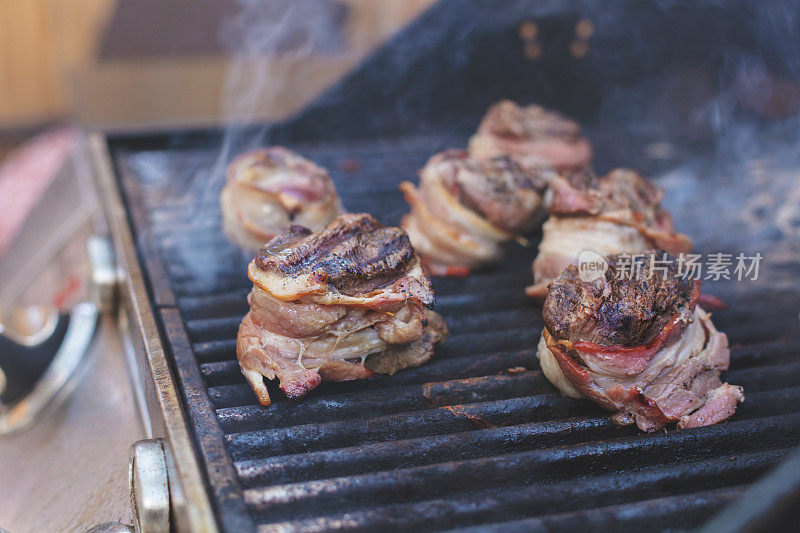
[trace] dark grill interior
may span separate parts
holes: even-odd
[[[800,364],[796,358],[799,341],[795,295],[777,292],[758,294],[744,307],[737,292],[724,293],[732,308],[716,315],[717,326],[728,333],[733,345],[731,382],[744,386],[748,398],[732,420],[714,427],[650,434],[613,427],[605,413],[591,404],[563,397],[542,377],[533,351],[541,330],[541,313],[523,294],[536,248],[513,247],[505,264],[464,279],[436,279],[437,305],[454,333],[429,364],[388,377],[348,383],[324,383],[300,403],[288,401],[273,384],[270,391],[275,403],[269,409],[261,408],[241,375],[235,357],[235,336],[249,287],[245,272],[247,260],[220,235],[218,206],[214,200],[195,205],[185,199],[188,182],[175,179],[213,166],[215,154],[202,150],[149,150],[133,153],[121,148],[116,154],[154,296],[194,421],[223,525],[232,530],[254,523],[306,529],[373,529],[377,527],[433,530],[491,524],[498,529],[544,527],[565,530],[591,525],[681,529],[699,525],[721,507],[742,494],[748,484],[786,456],[791,446],[800,443]],[[298,151],[331,169],[346,206],[353,211],[370,210],[388,224],[397,223],[405,208],[395,184],[413,174],[434,150],[452,143],[426,138],[367,144],[297,145]],[[341,170],[357,161],[358,171]]]
[[[294,120],[267,130],[237,130],[231,139],[211,130],[110,138],[109,143],[156,311],[206,471],[213,502],[224,530],[242,531],[271,526],[302,530],[435,530],[476,527],[486,530],[683,530],[703,524],[800,443],[800,300],[798,294],[800,218],[777,220],[788,199],[797,198],[798,122],[771,125],[757,119],[739,128],[742,107],[728,86],[749,70],[753,56],[779,75],[793,74],[790,56],[800,45],[794,24],[800,13],[783,2],[718,4],[687,2],[509,2],[498,12],[492,2],[445,0]],[[530,249],[514,245],[503,264],[463,279],[434,279],[438,305],[454,334],[429,364],[386,377],[348,383],[324,383],[300,403],[291,402],[271,383],[272,407],[261,408],[241,375],[235,357],[235,333],[247,306],[246,258],[220,234],[218,198],[225,163],[242,149],[267,140],[288,145],[330,170],[348,210],[371,212],[386,224],[397,224],[406,207],[396,187],[439,149],[464,145],[488,103],[505,96],[552,105],[583,120],[596,150],[597,171],[624,164],[661,179],[679,229],[693,236],[698,252],[764,253],[760,282],[706,282],[704,288],[730,304],[713,322],[731,338],[732,358],[728,381],[745,387],[746,401],[731,420],[713,427],[649,434],[613,427],[606,413],[590,403],[563,397],[541,375],[534,351],[541,331],[540,309],[523,295],[539,237],[533,234]],[[584,61],[573,60],[563,51],[579,15],[595,21],[591,55]],[[521,55],[517,27],[525,20],[537,20],[546,58],[533,65]],[[652,142],[668,142],[668,155],[652,157]],[[234,148],[219,156],[226,138]],[[786,16],[773,17],[776,4]]]

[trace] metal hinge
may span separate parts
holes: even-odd
[[[91,236],[87,243],[87,247],[90,266],[90,280],[89,287],[91,298],[101,313],[110,315],[116,312],[119,302],[120,287],[124,276],[116,264],[114,248],[109,238],[98,236]]]
[[[168,473],[166,455],[163,441],[159,439],[137,441],[131,446],[129,464],[129,479],[134,528],[136,532],[147,533],[167,533],[170,529],[170,497]]]

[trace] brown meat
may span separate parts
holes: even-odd
[[[220,198],[224,231],[233,242],[247,251],[254,251],[277,234],[287,230],[291,224],[299,224],[318,231],[342,211],[341,202],[328,172],[310,161],[287,149],[280,147],[271,147],[247,152],[237,157],[228,167],[226,184],[222,191]]]
[[[368,214],[350,214],[337,217],[328,227],[317,233],[296,226],[266,244],[247,270],[254,286],[249,297],[250,311],[242,321],[237,338],[237,354],[243,373],[264,406],[271,401],[263,380],[277,378],[288,397],[300,398],[324,379],[338,381],[368,378],[375,372],[391,374],[400,369],[421,364],[432,357],[435,346],[448,337],[447,327],[439,315],[426,307],[434,302],[433,291],[404,232],[396,228],[385,228]]]
[[[533,264],[534,284],[525,291],[532,297],[543,298],[546,294],[547,284],[566,266],[577,262],[581,253],[590,250],[600,255],[619,254],[638,254],[650,248],[660,248],[674,255],[689,252],[692,244],[688,236],[675,232],[671,216],[660,206],[664,193],[633,170],[618,169],[599,179],[588,173],[575,173],[560,176],[551,181],[552,201],[550,208],[550,217],[543,226],[543,237],[539,247],[539,253]]]
[[[411,213],[404,218],[401,225],[408,233],[416,250],[421,254],[430,270],[437,274],[467,273],[470,269],[493,262],[501,256],[505,244],[540,220],[545,210],[542,197],[546,184],[556,173],[547,169],[525,170],[507,156],[480,161],[469,158],[464,150],[447,150],[432,157],[420,172],[419,188],[408,182],[401,183],[401,189],[411,207]]]
[[[455,197],[465,206],[475,211],[495,226],[503,230],[515,233],[527,230],[536,219],[535,215],[541,205],[543,194],[547,184],[544,170],[526,171],[510,158],[504,156],[481,162],[464,157],[464,151],[454,151],[452,160],[459,162],[454,164],[452,173],[445,176],[445,182],[450,188]]]
[[[569,396],[590,399],[604,408],[615,412],[613,419],[618,424],[637,424],[642,430],[655,431],[674,421],[685,428],[718,423],[735,413],[736,404],[744,399],[741,388],[720,382],[720,373],[729,367],[728,337],[716,330],[707,313],[696,305],[700,283],[677,279],[675,269],[652,271],[643,268],[642,275],[617,280],[617,273],[612,266],[600,277],[592,281],[581,281],[574,266],[569,266],[550,286],[543,313],[545,325],[537,352],[544,373],[552,383]],[[617,257],[609,256],[606,260],[610,266],[617,263]],[[660,260],[662,252],[649,251],[646,255],[655,254]]]
[[[693,283],[689,280],[678,276],[676,261],[667,255],[660,257],[657,251],[651,250],[644,253],[645,257],[653,256],[659,260],[666,259],[669,263],[668,275],[652,270],[650,262],[642,261],[641,276],[650,281],[643,283],[634,283],[619,271],[619,264],[611,263],[603,276],[589,283],[581,281],[578,269],[573,265],[567,266],[558,278],[549,285],[543,315],[545,325],[555,337],[575,342],[580,340],[604,344],[618,344],[624,346],[635,346],[648,343],[661,331],[668,321],[687,305],[692,295]]]
[[[415,257],[407,234],[399,228],[384,228],[372,216],[363,214],[355,215],[341,215],[319,233],[312,233],[302,228],[291,228],[288,237],[272,242],[260,250],[255,260],[260,270],[288,276],[313,275],[322,281],[329,283],[345,294],[365,292],[381,286],[398,277],[406,270]]]
[[[549,167],[563,170],[584,168],[589,164],[592,156],[592,147],[584,137],[577,122],[537,105],[521,107],[511,100],[503,100],[491,106],[482,120],[475,135],[469,141],[470,156],[476,159],[489,159],[499,156],[510,156],[526,168]]]

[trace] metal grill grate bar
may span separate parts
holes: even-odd
[[[351,472],[380,471],[417,466],[444,461],[463,460],[495,455],[512,450],[522,451],[615,438],[622,434],[635,435],[632,431],[621,432],[611,424],[607,417],[592,417],[583,419],[571,419],[526,424],[489,430],[474,430],[453,435],[424,437],[399,441],[383,442],[315,452],[304,452],[265,459],[245,459],[235,462],[244,485],[248,487],[344,476]],[[789,413],[800,405],[794,396],[800,389],[795,388],[759,394],[760,406],[747,405],[740,417],[744,419],[770,414],[770,401],[784,406],[776,412]]]
[[[611,530],[623,523],[632,530],[674,530],[689,529],[695,524],[701,523],[723,507],[741,497],[747,488],[739,486],[726,489],[720,489],[691,494],[660,498],[627,504],[554,515],[542,518],[537,518],[494,524],[488,527],[462,529],[461,532],[476,531],[523,532],[540,531],[575,531],[593,528],[600,530]]]
[[[412,528],[453,527],[473,523],[505,522],[510,519],[528,516],[562,512],[587,506],[598,506],[681,493],[686,490],[685,478],[693,477],[692,488],[698,491],[737,482],[741,479],[754,480],[762,470],[776,464],[789,453],[781,449],[749,454],[735,459],[725,458],[691,462],[616,476],[603,476],[558,483],[481,492],[462,497],[436,499],[418,503],[373,508],[349,514],[344,528],[348,530],[375,528]],[[297,521],[295,527],[304,530],[331,528],[342,519],[338,515]],[[690,495],[680,494],[684,498],[698,496],[694,493]]]
[[[565,480],[595,475],[629,471],[633,464],[660,465],[740,453],[743,438],[748,441],[752,451],[785,447],[800,438],[800,414],[785,415],[730,423],[724,431],[715,426],[673,435],[660,434],[613,439],[577,445],[514,453],[501,456],[399,469],[391,471],[244,490],[245,502],[260,516],[269,516],[270,520],[287,520],[334,512],[344,514],[362,507],[367,500],[374,505],[419,501],[458,493]],[[683,455],[682,450],[689,443],[695,448],[691,456]]]

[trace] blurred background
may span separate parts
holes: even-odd
[[[41,331],[49,309],[69,310],[88,298],[86,242],[101,222],[84,135],[89,131],[130,132],[279,121],[302,109],[433,4],[432,0],[0,0],[0,333]],[[490,40],[469,26],[418,27],[410,47],[399,47],[374,64],[363,90],[386,89],[370,104],[358,93],[341,120],[361,132],[390,125],[420,133],[420,117],[432,111],[471,130],[478,117],[465,115],[459,104],[477,113],[496,98],[539,99],[545,104],[595,117],[598,160],[664,171],[658,183],[667,190],[667,206],[702,250],[741,250],[745,246],[772,246],[769,264],[786,271],[775,279],[796,289],[796,266],[800,241],[800,192],[797,179],[800,96],[796,43],[800,41],[794,11],[779,1],[759,11],[759,3],[732,2],[742,13],[756,12],[761,18],[739,18],[728,34],[710,32],[709,40],[743,42],[738,48],[707,48],[700,34],[687,46],[669,41],[670,31],[652,41],[668,43],[658,54],[674,53],[670,64],[649,63],[650,48],[620,47],[617,42],[648,42],[650,28],[624,24],[639,13],[624,2],[591,2],[595,23],[552,17],[549,26],[525,22]],[[147,436],[146,423],[141,422],[117,325],[109,321],[100,328],[70,400],[26,431],[4,436],[4,377],[0,358],[0,531],[83,531],[102,522],[131,523],[127,465],[129,444]],[[401,69],[411,47],[428,50],[440,45],[449,61],[422,63],[422,77]],[[138,161],[167,170],[158,175],[175,178],[172,168],[156,153]],[[226,128],[226,144],[209,154],[218,164],[226,162],[230,128]],[[674,34],[690,31],[676,8]],[[557,42],[556,54],[543,55],[540,41]],[[688,157],[709,148],[709,161]],[[557,10],[559,2],[530,2]],[[617,18],[606,14],[610,4],[618,7]],[[204,193],[219,191],[199,180]],[[532,85],[543,89],[539,95],[526,93]],[[705,10],[728,8],[710,1]],[[474,1],[488,11],[496,4]],[[771,144],[765,130],[781,141]],[[703,212],[715,214],[712,226]],[[462,73],[457,84],[449,73]]]
[[[235,0],[177,0],[169,2],[154,0],[0,0],[0,154],[7,151],[32,133],[57,122],[75,121],[88,127],[117,128],[216,123],[226,112],[223,94],[234,54],[242,49],[232,24],[246,3]],[[272,71],[288,78],[287,89],[279,94],[262,95],[263,105],[253,106],[257,118],[280,118],[298,109],[334,81],[380,43],[433,2],[429,0],[299,0],[290,3],[272,0],[272,16],[276,22],[287,16],[289,6],[307,14],[256,51],[252,49],[238,69],[245,75]]]
[[[83,135],[90,130],[132,130],[281,119],[296,111],[336,81],[385,40],[431,4],[434,0],[265,0],[257,2],[229,0],[0,0],[0,332],[36,332],[43,329],[48,309],[68,310],[87,297],[85,243],[99,217]],[[146,436],[131,388],[122,345],[113,321],[101,327],[81,371],[79,385],[63,405],[27,430],[0,436],[0,531],[82,531],[106,522],[131,523],[127,465],[129,444]],[[245,24],[252,28],[251,9],[261,17],[255,26],[264,31],[241,31]]]

